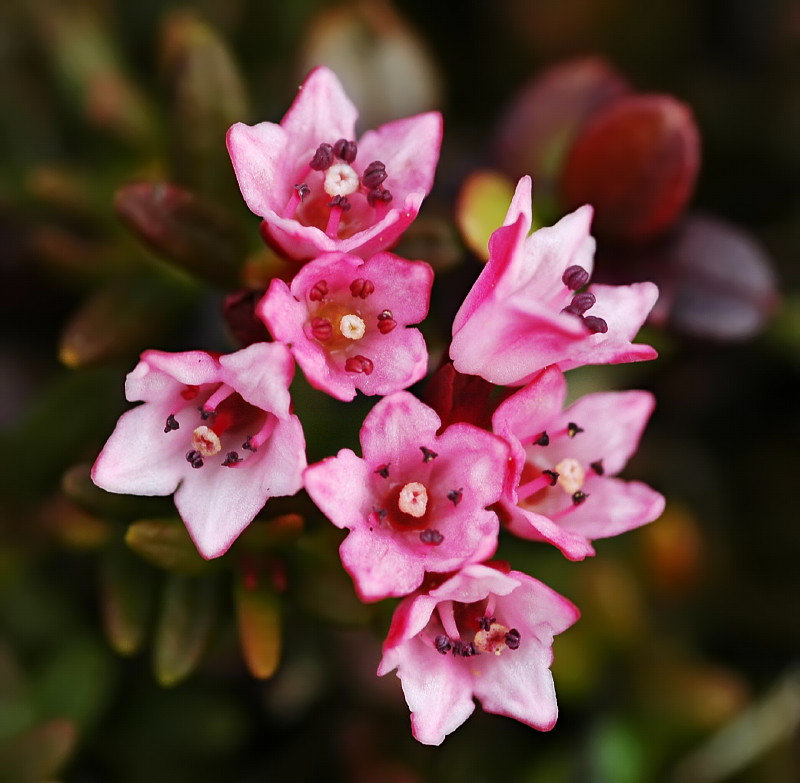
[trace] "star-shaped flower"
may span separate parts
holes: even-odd
[[[557,720],[557,704],[550,667],[553,657],[553,637],[570,627],[580,616],[576,606],[534,578],[517,571],[505,573],[485,565],[472,564],[435,588],[404,598],[395,611],[377,674],[383,675],[396,668],[409,707],[414,738],[425,744],[438,745],[473,713],[475,696],[485,711],[509,716],[540,730],[550,730]]]
[[[542,228],[527,236],[531,226],[531,179],[524,176],[519,182],[503,226],[491,234],[489,260],[455,317],[450,355],[458,372],[480,376],[499,385],[523,385],[544,367],[557,363],[563,370],[589,364],[630,362],[656,358],[656,351],[650,346],[631,343],[658,297],[656,285],[647,282],[624,286],[595,285],[583,292],[592,274],[595,243],[589,232],[593,210],[587,205],[562,218],[554,227]]]
[[[209,559],[223,554],[271,496],[294,495],[302,486],[302,472],[306,465],[304,435],[298,418],[290,412],[289,386],[295,368],[288,350],[280,344],[257,343],[233,354],[216,357],[200,351],[173,354],[149,350],[126,379],[126,398],[143,404],[123,414],[92,469],[93,482],[109,492],[151,496],[175,494],[175,504],[200,554]]]
[[[432,184],[442,136],[442,117],[436,112],[422,114],[388,123],[355,139],[357,112],[334,73],[323,66],[311,71],[294,102],[280,124],[265,122],[252,126],[237,123],[228,130],[228,148],[243,197],[251,211],[263,218],[262,236],[288,256],[302,261],[333,250],[367,257],[393,245],[415,217]]]

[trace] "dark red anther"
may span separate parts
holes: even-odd
[[[585,316],[583,319],[585,326],[593,333],[606,333],[608,330],[607,322],[602,318],[594,316]]]
[[[186,461],[190,463],[192,468],[198,469],[203,467],[204,463],[202,456],[200,452],[195,450],[191,450],[185,454]]]
[[[309,164],[312,169],[318,171],[322,171],[327,169],[334,163],[334,148],[328,143],[321,143],[315,152]]]
[[[596,475],[600,476],[604,475],[605,470],[604,472],[603,459],[590,463],[590,466]]]
[[[546,470],[548,469],[542,471],[542,474],[548,477],[550,486],[555,486],[557,482],[559,477],[559,473],[553,470]]]
[[[328,204],[329,208],[338,207],[344,211],[348,211],[352,206],[348,200],[347,196],[338,195],[333,197],[333,198]]]
[[[386,517],[388,513],[386,509],[379,508],[377,507],[373,507],[373,513],[375,513],[379,520],[383,520]]]
[[[336,156],[347,163],[352,163],[355,159],[357,155],[357,145],[355,141],[343,139],[339,139],[333,146],[333,151]]]
[[[248,436],[244,443],[242,444],[242,448],[253,452],[257,452],[257,446],[252,445],[251,438],[253,436]]]
[[[593,307],[596,302],[596,298],[594,294],[589,291],[577,294],[573,297],[570,305],[565,309],[574,314],[581,315]]]
[[[344,367],[345,371],[355,373],[363,373],[366,375],[372,374],[374,367],[373,362],[368,358],[361,355],[355,355],[347,359]]]
[[[588,496],[587,494],[580,490],[578,490],[572,494],[571,498],[573,505],[578,506],[585,502]]]
[[[483,631],[489,631],[492,624],[496,621],[496,617],[485,616],[477,619],[479,629]]]
[[[447,497],[453,504],[455,507],[459,504],[462,498],[463,488],[460,488],[456,490],[455,489],[448,492]]]
[[[533,441],[533,445],[548,446],[550,442],[550,438],[546,431],[544,431]]]
[[[173,414],[171,414],[167,417],[164,429],[164,433],[166,433],[179,429],[180,425]]]
[[[450,638],[443,634],[441,634],[436,636],[434,640],[434,646],[437,651],[438,652],[443,655],[447,653],[451,648],[451,643]]]
[[[396,321],[393,319],[391,310],[383,310],[377,317],[378,321],[377,326],[381,334],[387,334],[393,330],[397,325]]]
[[[432,529],[427,529],[420,532],[419,537],[421,542],[428,545],[437,546],[443,542],[444,536],[439,531]]]
[[[438,453],[431,450],[423,446],[420,446],[423,456],[423,463],[427,463],[438,457]]]
[[[577,265],[572,265],[566,269],[562,276],[562,281],[567,288],[574,291],[579,289],[586,285],[589,281],[590,277],[589,273],[584,269]]]
[[[242,461],[237,452],[235,451],[227,452],[225,459],[221,464],[227,467],[235,465]]]
[[[359,278],[352,281],[350,285],[351,296],[365,299],[375,291],[375,285],[370,279]]]
[[[512,628],[506,633],[505,638],[505,643],[507,647],[511,650],[515,650],[519,648],[521,639],[521,634],[516,628]]]
[[[311,193],[310,188],[307,184],[303,183],[294,185],[294,188],[298,194],[301,201]]]
[[[374,207],[379,203],[387,204],[392,201],[393,197],[390,191],[381,187],[377,187],[367,192],[367,201],[370,206]]]
[[[378,467],[374,472],[383,478],[387,479],[389,475],[389,462]]]
[[[470,657],[479,655],[478,651],[475,647],[474,642],[466,643],[459,641],[452,641],[452,653],[454,656],[465,657]]]
[[[333,334],[333,327],[331,322],[329,319],[321,317],[314,317],[310,323],[310,329],[313,337],[320,342],[324,342],[330,340]]]
[[[316,282],[309,291],[308,296],[309,300],[314,301],[321,301],[328,293],[328,285],[326,280],[323,279]]]
[[[200,414],[200,418],[204,421],[208,420],[211,416],[215,415],[216,411],[214,410],[207,410],[202,406],[197,408]]]
[[[388,176],[383,162],[379,161],[372,161],[367,167],[361,179],[361,184],[369,190],[373,190],[379,187]]]
[[[569,422],[567,426],[567,434],[569,438],[574,438],[578,434],[584,432],[584,429],[582,428],[574,422]]]

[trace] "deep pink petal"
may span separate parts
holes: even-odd
[[[512,435],[521,441],[533,438],[547,429],[555,418],[561,414],[567,391],[566,379],[557,367],[549,367],[536,375],[528,385],[505,400],[496,410],[492,420],[493,430],[505,438]]]
[[[373,361],[374,369],[370,375],[360,374],[352,376],[353,386],[366,395],[387,395],[410,386],[423,378],[428,370],[428,353],[424,337],[420,331],[413,328],[398,327],[386,335],[376,334],[364,339],[358,348],[358,352]],[[345,376],[344,365],[344,358],[341,362],[341,374]]]

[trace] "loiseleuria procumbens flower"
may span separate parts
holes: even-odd
[[[237,123],[228,130],[228,148],[243,197],[251,211],[263,218],[262,236],[289,257],[302,260],[335,250],[367,257],[394,244],[414,218],[431,187],[442,137],[442,117],[435,111],[388,123],[355,139],[356,111],[333,72],[320,66],[309,73],[294,102],[280,124],[265,122],[252,126]]]
[[[587,364],[631,362],[656,358],[656,351],[650,346],[631,343],[658,297],[657,287],[648,281],[627,286],[596,285],[583,292],[592,274],[595,242],[589,233],[593,210],[587,205],[562,218],[555,226],[540,229],[528,236],[531,225],[531,180],[528,176],[521,178],[504,222],[490,237],[488,261],[454,319],[450,356],[458,372],[480,376],[499,385],[523,385],[544,367],[557,363],[563,371]]]
[[[407,392],[399,392],[381,399],[365,418],[360,434],[363,460],[347,449],[305,470],[305,488],[315,503],[337,527],[351,530],[340,548],[340,556],[362,600],[373,601],[392,596],[408,595],[422,583],[425,572],[449,572],[491,556],[496,548],[499,523],[495,512],[485,509],[501,497],[508,464],[508,446],[501,438],[469,424],[454,424],[437,437],[440,421],[434,411]]]
[[[565,410],[566,383],[562,373],[554,366],[543,371],[528,385],[503,402],[493,415],[493,430],[511,444],[514,469],[509,475],[509,483],[501,505],[504,521],[512,532],[524,538],[551,542],[573,561],[594,554],[591,540],[614,536],[652,521],[661,515],[665,504],[664,497],[643,483],[615,478],[635,451],[654,406],[653,395],[644,391],[605,392],[586,395]]]
[[[572,603],[529,575],[514,571],[504,573],[486,565],[472,564],[433,589],[407,597],[396,608],[377,674],[383,675],[396,668],[411,714],[413,736],[423,744],[438,745],[467,719],[474,710],[473,696],[477,698],[485,711],[511,717],[540,730],[551,730],[557,719],[557,704],[551,671],[553,637],[570,627],[580,615]]]
[[[275,339],[288,345],[311,385],[341,400],[352,400],[357,389],[368,395],[384,395],[406,388],[423,377],[427,369],[428,353],[420,330],[405,327],[423,320],[427,314],[434,271],[425,263],[409,261],[383,251],[364,261],[356,256],[339,253],[325,254],[302,267],[289,285],[276,277],[256,309]]]
[[[289,351],[280,344],[257,343],[233,354],[216,357],[204,352],[169,353],[147,350],[126,380],[126,399],[144,403],[123,415],[92,468],[93,482],[109,492],[139,495],[175,495],[174,502],[200,554],[207,559],[222,555],[263,506],[269,497],[293,495],[302,487],[302,472],[306,465],[304,433],[297,417],[290,413],[289,386],[295,368]]]

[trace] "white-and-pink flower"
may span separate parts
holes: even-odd
[[[435,588],[404,598],[395,611],[377,674],[381,675],[396,669],[410,710],[413,736],[423,744],[438,745],[471,715],[476,697],[485,711],[508,716],[541,730],[550,730],[559,714],[551,671],[553,637],[570,627],[580,616],[575,605],[532,577],[517,571],[506,573],[485,565],[471,564]]]
[[[435,412],[407,392],[398,392],[379,401],[365,419],[360,434],[363,459],[347,448],[305,470],[305,487],[314,502],[335,525],[351,531],[340,547],[340,556],[362,600],[373,601],[392,596],[407,595],[421,585],[426,572],[446,573],[492,556],[496,548],[499,525],[497,515],[486,508],[501,498],[508,466],[508,446],[501,438],[469,424],[454,424],[437,436],[441,423]]]
[[[288,346],[311,385],[341,400],[352,400],[358,390],[367,395],[384,395],[406,388],[423,377],[427,369],[428,355],[424,339],[419,330],[406,326],[422,321],[427,315],[434,271],[425,263],[409,261],[383,251],[364,261],[357,256],[330,252],[304,265],[289,285],[276,277],[256,310],[275,338]]]
[[[567,389],[563,374],[553,366],[543,371],[528,385],[503,402],[493,415],[493,430],[511,444],[514,465],[502,503],[504,521],[510,530],[523,538],[550,541],[570,559],[578,560],[594,554],[593,540],[617,535],[657,519],[664,510],[664,497],[643,483],[616,478],[635,451],[654,406],[654,397],[647,391],[602,392],[586,395],[564,410]]]
[[[454,319],[450,355],[458,372],[479,376],[499,385],[524,385],[541,369],[556,363],[563,371],[587,364],[619,363],[654,359],[657,354],[651,346],[631,343],[659,296],[656,285],[647,282],[624,286],[595,285],[584,291],[593,271],[595,240],[589,235],[593,209],[587,205],[562,218],[555,226],[539,229],[529,236],[532,221],[530,177],[521,178],[503,225],[491,235],[488,261]]]
[[[109,492],[151,496],[175,494],[174,502],[200,554],[207,559],[222,555],[271,497],[293,495],[302,487],[302,473],[306,465],[304,436],[299,419],[290,412],[289,386],[295,369],[289,350],[279,344],[257,343],[230,355],[216,356],[200,351],[169,353],[152,350],[144,352],[139,363],[126,379],[126,399],[144,403],[123,415],[92,468],[93,482]]]
[[[262,235],[290,258],[305,260],[333,250],[366,257],[392,246],[415,217],[432,184],[442,138],[442,118],[438,112],[425,113],[386,124],[355,139],[357,112],[334,73],[323,66],[310,72],[294,102],[280,124],[265,122],[252,126],[237,122],[228,132],[228,148],[243,197],[251,211],[263,218]]]

